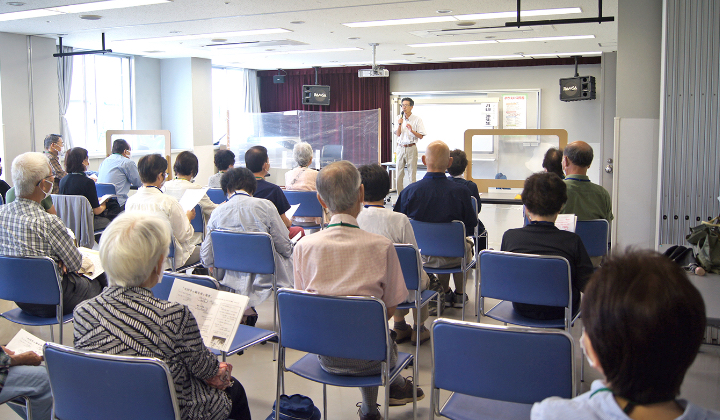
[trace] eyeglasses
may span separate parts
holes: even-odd
[[[52,174],[47,177],[40,180],[36,185],[36,186],[40,186],[40,184],[44,181],[45,181],[52,184],[54,179],[54,177]]]
[[[404,104],[400,106],[403,108],[406,108],[411,107],[413,106],[408,104]]]

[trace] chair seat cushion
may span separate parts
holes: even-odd
[[[500,420],[529,419],[532,404],[524,404],[486,399],[458,393],[454,393],[448,400],[440,412],[445,417],[455,420],[476,420],[487,419]]]
[[[227,353],[228,356],[233,355],[257,344],[267,341],[276,336],[275,332],[259,328],[241,324],[238,328],[231,345],[230,349]],[[213,354],[221,356],[222,352],[216,349],[210,349]]]
[[[307,379],[314,381],[323,383],[334,386],[347,387],[359,387],[382,386],[380,375],[370,376],[344,376],[327,373],[321,367],[316,354],[307,354],[287,369],[287,370]],[[412,359],[414,355],[407,353],[399,352],[396,366],[391,370],[390,375],[391,379],[405,367]]]
[[[0,315],[11,322],[23,325],[43,326],[52,325],[56,325],[57,321],[56,317],[39,317],[31,315],[23,311],[19,308],[15,308]],[[63,316],[63,324],[72,321],[73,317],[72,313]]]
[[[454,267],[438,268],[423,266],[423,268],[426,273],[439,274],[450,274],[463,271],[462,270],[459,264],[458,266]],[[467,271],[475,266],[475,259],[474,259],[468,263],[465,270]]]
[[[430,300],[436,297],[438,292],[433,290],[425,290],[421,292],[421,306],[423,306]],[[410,309],[415,308],[415,302],[411,303],[403,303],[397,306],[397,309]]]
[[[553,320],[539,320],[525,317],[517,313],[514,309],[511,302],[507,301],[503,301],[485,314],[485,316],[504,322],[517,325],[539,328],[565,328],[565,322],[564,318]]]

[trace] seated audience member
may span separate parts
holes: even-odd
[[[294,145],[293,152],[294,159],[299,166],[285,173],[285,189],[289,191],[316,191],[316,180],[318,171],[310,167],[313,160],[313,152],[312,147],[309,143],[301,142]],[[297,225],[316,225],[322,223],[322,218],[310,217],[293,217],[291,222]]]
[[[459,149],[456,149],[450,152],[450,156],[452,159],[451,164],[447,170],[451,177],[450,179],[458,184],[465,185],[470,191],[472,196],[476,199],[477,207],[477,213],[480,213],[482,205],[478,188],[474,181],[464,179],[464,173],[468,164],[468,160],[465,152]],[[479,225],[477,230],[481,233],[485,231],[485,227],[479,219],[478,221]]]
[[[62,273],[63,309],[65,314],[70,314],[77,304],[98,294],[106,284],[104,273],[93,281],[77,273],[82,265],[82,255],[76,247],[64,224],[57,216],[48,214],[39,203],[49,195],[52,188],[52,180],[54,176],[47,158],[41,153],[29,152],[17,156],[12,162],[12,177],[18,196],[12,203],[0,207],[0,254],[13,257],[42,256],[52,258],[57,264]],[[52,305],[31,304],[16,302],[22,310],[36,316],[45,317],[56,317],[56,307]]]
[[[235,154],[230,150],[218,150],[215,154],[214,159],[214,163],[219,172],[211,176],[208,181],[208,186],[211,188],[221,188],[220,181],[223,174],[228,170],[234,168],[235,160]]]
[[[176,158],[173,168],[176,176],[174,180],[166,181],[163,188],[165,193],[175,198],[179,201],[187,189],[202,189],[203,187],[193,182],[197,175],[199,168],[198,159],[192,152],[186,151],[182,151]],[[206,221],[209,219],[212,212],[218,205],[212,202],[205,193],[199,203]],[[200,243],[202,239],[202,232],[196,232],[192,240],[196,243]]]
[[[257,181],[257,188],[254,197],[268,199],[274,204],[283,222],[289,231],[289,237],[295,237],[299,232],[304,235],[304,231],[301,227],[291,226],[291,221],[287,218],[285,214],[290,208],[288,201],[280,187],[265,180],[266,175],[268,175],[270,167],[269,159],[266,148],[262,146],[255,146],[247,150],[245,157],[246,166],[254,175]]]
[[[45,137],[44,142],[45,154],[51,164],[53,176],[53,188],[50,194],[57,194],[59,189],[59,183],[62,178],[67,175],[67,174],[60,163],[59,160],[63,151],[64,143],[62,137],[57,134],[50,134]]]
[[[609,222],[614,219],[610,195],[606,189],[599,185],[592,183],[586,174],[593,160],[593,148],[584,141],[576,141],[567,145],[563,151],[562,166],[566,175],[565,180],[567,187],[568,200],[562,212],[564,214],[576,214],[579,220],[605,219]]]
[[[544,156],[542,164],[543,169],[547,172],[554,173],[558,175],[562,179],[566,178],[565,177],[562,166],[563,151],[559,149],[555,148],[549,148]]]
[[[0,180],[0,194],[2,197],[4,203],[6,199],[6,194],[10,187],[4,180]],[[0,176],[2,173],[2,167],[1,158],[0,161]]]
[[[558,229],[554,224],[557,217],[567,198],[565,183],[553,173],[541,172],[532,175],[526,179],[521,196],[530,223],[522,228],[507,230],[503,236],[501,246],[501,251],[532,254],[561,256],[568,260],[571,272],[573,316],[580,308],[580,294],[593,271],[590,258],[579,236],[574,233]],[[513,303],[514,310],[526,317],[537,319],[559,319],[565,317],[564,308],[520,303]]]
[[[192,240],[194,230],[190,222],[195,216],[195,209],[185,212],[177,200],[173,197],[162,192],[161,188],[165,182],[168,165],[166,159],[158,154],[151,154],[142,157],[139,161],[138,167],[142,185],[138,192],[129,198],[126,203],[126,212],[140,211],[159,214],[170,223],[171,232],[174,237],[176,267],[194,264],[199,261],[199,248]]]
[[[80,195],[86,197],[92,207],[94,216],[94,228],[97,230],[105,228],[111,220],[103,215],[106,209],[106,203],[99,204],[95,182],[84,173],[89,164],[89,158],[87,150],[80,147],[70,149],[66,154],[65,164],[67,175],[60,181],[59,193],[65,195]]]
[[[623,255],[611,256],[593,276],[586,288],[582,303],[582,320],[584,327],[580,342],[589,364],[605,376],[605,380],[595,380],[588,392],[570,400],[552,397],[534,405],[530,416],[533,420],[556,419],[659,419],[720,420],[720,412],[707,410],[678,397],[685,374],[694,361],[703,340],[706,322],[705,305],[699,292],[690,282],[681,268],[665,257],[652,251],[630,251]]]
[[[422,179],[409,185],[400,193],[394,207],[394,211],[402,213],[412,219],[424,222],[435,223],[447,223],[456,220],[463,221],[467,236],[472,236],[478,221],[477,214],[473,211],[470,190],[465,186],[452,181],[444,174],[453,161],[448,147],[443,141],[434,141],[427,146],[425,155],[422,156],[422,161],[427,167],[427,173]],[[444,288],[446,305],[453,307],[456,303],[462,308],[463,298],[467,303],[468,297],[464,292],[463,273],[453,273],[455,288],[454,293],[449,284],[450,274],[439,274],[438,279]],[[462,258],[450,258],[422,255],[425,266],[437,268],[456,267],[460,265]],[[472,257],[473,242],[469,238],[466,242],[466,258],[469,262]]]
[[[204,344],[195,318],[187,306],[154,298],[151,290],[162,278],[164,264],[169,247],[170,231],[166,221],[155,215],[138,212],[126,212],[115,219],[106,230],[100,242],[100,259],[108,277],[109,286],[102,294],[79,305],[74,312],[74,346],[78,349],[94,352],[131,356],[154,357],[164,361],[168,366],[174,381],[181,420],[198,419],[251,419],[244,389],[238,380],[231,377],[232,365],[219,361]]]
[[[317,180],[318,195],[322,206],[329,210],[331,218],[328,228],[302,239],[296,246],[294,254],[294,280],[296,289],[327,295],[343,296],[347,295],[362,296],[373,296],[382,300],[386,305],[388,317],[393,316],[397,305],[405,301],[408,293],[393,242],[383,236],[361,230],[356,219],[362,207],[364,192],[359,172],[351,162],[338,160],[320,170]],[[352,376],[376,375],[380,373],[380,362],[323,356],[318,356],[322,368],[332,374]],[[390,405],[402,405],[413,401],[412,382],[399,376],[390,385]],[[381,419],[377,404],[378,387],[361,388],[362,400],[359,419]],[[395,365],[397,357],[397,346],[392,342],[390,367]],[[418,387],[416,399],[421,400],[425,395]]]
[[[47,213],[55,215],[57,214],[51,195],[48,195],[46,198],[42,199],[40,203],[42,207]],[[5,203],[8,204],[14,201],[16,197],[15,194],[15,187],[11,187],[6,194],[6,199]]]
[[[210,233],[215,230],[224,230],[268,233],[272,236],[275,252],[274,256],[277,287],[292,287],[292,278],[293,274],[292,261],[293,246],[287,234],[287,230],[273,204],[267,200],[253,198],[257,183],[253,174],[247,168],[234,168],[225,172],[221,180],[221,187],[229,200],[214,211],[207,225],[207,233],[202,245],[201,254],[203,265],[212,266],[214,262],[213,247]],[[249,298],[247,315],[249,325],[257,321],[257,313],[252,309],[272,295],[272,275],[254,274],[231,271],[225,271],[224,275],[216,272],[216,276],[222,284]]]
[[[384,208],[384,200],[390,189],[390,178],[386,170],[378,164],[360,166],[359,170],[364,188],[364,207],[357,217],[358,226],[363,230],[384,236],[394,243],[403,244],[411,244],[418,248],[412,226],[408,218],[404,214],[395,212],[390,208]],[[397,309],[393,317],[396,336],[395,341],[401,343],[410,340],[415,346],[417,337],[417,312],[413,309],[414,324],[412,329],[406,324],[405,317],[409,311],[405,309]],[[421,344],[430,339],[430,331],[423,325],[428,317],[428,309],[426,305],[421,312]],[[420,290],[424,290],[428,287],[429,279],[426,273],[422,270]],[[409,294],[406,302],[415,303],[413,294]]]
[[[0,401],[7,401],[23,396],[30,399],[32,418],[36,420],[50,420],[51,416],[53,401],[47,370],[44,366],[39,366],[44,358],[31,351],[17,354],[0,345]],[[8,406],[22,418],[28,418],[25,406],[20,407],[13,405]]]
[[[119,206],[117,213],[124,211],[126,203],[131,186],[137,188],[142,185],[137,166],[131,159],[131,148],[128,142],[122,139],[117,139],[113,143],[111,156],[108,157],[100,164],[98,182],[103,183],[109,183],[115,186],[117,196],[116,198]]]

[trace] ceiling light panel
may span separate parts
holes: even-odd
[[[453,22],[457,20],[452,16],[437,16],[435,17],[425,17],[417,18],[399,19],[376,21],[345,23],[342,24],[349,27],[367,27],[390,26],[400,25],[419,24],[429,23],[448,22]]]
[[[498,39],[497,42],[501,43],[524,42],[545,42],[550,41],[573,40],[589,39],[593,39],[596,37],[593,35],[578,35],[574,36],[565,36],[545,37],[525,38],[503,39]]]
[[[572,8],[563,8],[549,9],[529,10],[521,11],[521,17],[544,16],[555,15],[560,15],[582,13],[582,9],[578,7]],[[517,18],[517,11],[512,11],[510,12],[501,12],[485,13],[461,15],[454,16],[459,20],[481,20],[498,19]]]
[[[481,40],[477,41],[462,41],[448,42],[430,43],[412,44],[408,44],[409,47],[417,48],[432,47],[438,47],[459,46],[470,45],[491,44],[495,44],[499,42],[496,40]]]
[[[540,58],[551,57],[560,57],[583,56],[593,56],[600,55],[603,53],[599,51],[595,52],[586,52],[558,53],[554,53],[532,54],[523,54],[524,57]]]
[[[269,29],[248,30],[242,31],[226,32],[201,34],[181,35],[176,35],[164,37],[131,39],[114,41],[114,42],[159,41],[165,42],[174,41],[180,41],[198,39],[211,39],[224,38],[226,39],[235,37],[252,36],[283,33],[293,32],[289,30],[281,28],[271,28]]]
[[[102,10],[107,10],[158,4],[171,2],[171,0],[109,0],[99,2],[85,3],[63,6],[47,8],[46,10],[50,10],[68,14],[79,13]]]
[[[24,19],[43,17],[51,16],[60,14],[62,13],[44,9],[36,9],[34,10],[30,10],[14,12],[0,14],[0,22],[4,21],[8,21]]]
[[[522,55],[513,54],[511,55],[507,55],[485,56],[481,56],[459,57],[450,57],[449,60],[456,61],[472,61],[495,60],[505,59],[518,58],[523,58]]]

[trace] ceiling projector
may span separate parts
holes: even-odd
[[[389,77],[390,73],[388,69],[377,67],[370,69],[362,69],[358,70],[358,77],[362,78],[369,77]]]

